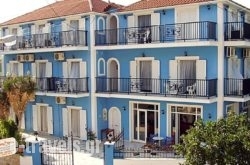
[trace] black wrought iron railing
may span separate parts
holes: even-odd
[[[250,93],[250,79],[239,79],[229,78],[225,78],[224,81],[225,85],[224,83],[224,92],[225,96],[239,96],[244,97],[245,95],[249,95]]]
[[[217,79],[209,79],[211,80],[203,79],[164,79],[142,78],[114,78],[100,77],[96,77],[96,92],[99,93],[128,93],[126,94],[140,93],[145,95],[150,94],[150,95],[179,96],[190,97],[188,96],[196,97],[194,96],[201,97],[208,97],[217,96]]]
[[[168,24],[156,26],[139,27],[125,28],[112,29],[98,30],[95,31],[95,35],[96,45],[119,45],[134,44],[141,43],[139,44],[148,43],[154,43],[174,42],[178,40],[186,41],[195,40],[217,40],[216,29],[216,22],[204,21],[202,22],[190,22],[186,23]]]
[[[16,36],[16,43],[13,45],[9,46],[3,43],[0,46],[0,50],[17,50],[21,49],[38,48],[58,47],[63,46],[86,46],[88,45],[87,38],[87,31],[79,30],[73,30],[71,31],[67,31],[48,33],[34,34],[30,35],[20,36]]]
[[[241,22],[226,22],[225,25],[225,40],[241,40],[250,39],[250,25],[249,23]]]
[[[149,149],[137,148],[139,149],[129,148],[131,149],[118,150],[114,150],[114,158],[118,159],[129,158],[182,158],[182,156],[178,155],[175,154],[175,152],[166,150],[157,150]]]
[[[52,77],[48,78],[36,78],[37,91],[44,92],[52,92],[61,93],[59,92],[68,93],[83,93],[88,92],[88,78],[63,78]]]

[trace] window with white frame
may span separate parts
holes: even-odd
[[[100,76],[104,76],[105,74],[105,60],[103,58],[99,58],[98,61],[98,75]]]
[[[13,120],[18,126],[17,120],[17,117],[12,107],[10,107],[9,110],[9,119]],[[25,129],[25,111],[22,115],[21,122],[20,120],[21,124],[21,129]]]
[[[36,104],[38,105],[33,105],[33,129],[34,131],[45,132],[51,134],[53,134],[53,114],[52,107],[50,107],[46,104]]]
[[[191,56],[187,57],[183,56],[184,57],[176,57],[175,60],[170,60],[169,63],[169,82],[167,82],[166,87],[166,92],[171,94],[184,93],[188,92],[188,94],[206,95],[206,83],[204,83],[204,82],[206,78],[206,60],[200,60],[198,56]]]
[[[151,92],[155,93],[159,92],[159,87],[160,61],[158,60],[156,60],[152,57],[142,57],[140,58],[135,58],[135,60],[134,61],[130,61],[130,69],[131,87],[131,91],[136,92]]]
[[[86,114],[86,110],[81,109],[81,107],[66,107],[68,108],[63,108],[62,114],[63,122],[63,135],[66,136],[70,136],[71,134],[72,133],[74,137],[78,137],[82,139],[83,140],[87,140],[87,132],[86,128],[87,128]]]
[[[86,80],[87,82],[86,75],[86,62],[81,59],[69,59],[65,62],[63,62],[63,77],[68,90],[71,92],[84,91],[86,91]]]
[[[17,61],[9,61],[6,65],[6,74],[10,75],[23,76],[23,63],[21,63]]]
[[[106,32],[104,31],[106,26],[105,23],[105,19],[103,17],[99,17],[97,20],[97,29],[99,34],[103,34]]]
[[[239,113],[239,103],[234,103],[226,105],[226,114],[230,113],[228,112],[233,112],[238,115]]]
[[[154,29],[156,29],[157,28],[152,26],[159,26],[160,24],[160,13],[146,13],[144,14],[128,16],[127,20],[128,22],[128,29],[127,36],[128,42],[137,42],[142,43],[146,42],[147,43],[153,41],[159,41],[159,31]]]
[[[31,72],[32,76],[36,78],[37,80],[37,84],[38,90],[46,90],[50,87],[47,87],[47,79],[52,77],[52,63],[47,60],[36,60],[35,62],[31,64]]]

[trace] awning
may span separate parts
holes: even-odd
[[[5,36],[0,38],[0,43],[4,43],[6,47],[7,46],[12,46],[16,44],[16,36],[12,35],[7,35]]]

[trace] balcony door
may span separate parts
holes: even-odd
[[[111,43],[109,44],[117,44],[117,37],[118,39],[117,35],[118,37],[117,32],[117,27],[118,29],[117,24],[117,20],[115,16],[111,16],[110,21],[110,26],[109,24],[110,28],[109,26],[110,31],[109,36],[109,40],[107,40]]]
[[[241,66],[241,60],[237,58],[228,58],[228,76],[229,80],[227,85],[228,85],[229,94],[235,94],[240,95],[242,94],[243,86],[243,77],[240,70]]]
[[[131,82],[130,86],[131,92],[151,92],[155,93],[159,92],[159,75],[160,63],[158,60],[154,60],[154,58],[149,57],[145,57],[143,58],[136,58],[135,61],[130,61],[130,74]]]
[[[47,90],[52,90],[54,89],[54,85],[53,83],[49,83],[48,79],[52,77],[52,63],[47,60],[36,60],[36,62],[31,64],[32,70],[31,69],[32,76],[37,78],[37,84],[38,90],[42,91]]]
[[[195,22],[199,21],[199,17],[198,19],[199,14],[198,7],[186,7],[184,8],[180,8],[176,9],[176,35],[176,39],[181,39],[179,40],[188,39],[199,39],[199,25],[196,23]],[[189,24],[184,24],[187,23]]]
[[[151,136],[159,133],[158,125],[159,121],[158,114],[159,116],[158,110],[159,112],[159,106],[155,104],[154,104],[134,103],[132,107],[133,107],[132,112],[132,138],[134,141],[145,142],[146,142],[149,137]]]
[[[85,61],[81,61],[81,59],[68,59],[67,62],[63,62],[63,76],[64,78],[62,83],[63,83],[65,88],[67,88],[63,90],[67,90],[70,92],[77,92],[86,91],[86,83],[87,85],[86,78],[86,63]]]
[[[194,126],[194,122],[199,119],[201,118],[201,107],[189,106],[182,105],[184,106],[178,105],[172,105],[171,104],[169,113],[171,113],[168,125],[169,129],[168,136],[173,138],[173,139],[175,143],[176,144],[180,143],[180,136],[181,136],[187,133],[187,130]]]
[[[178,92],[180,92],[180,94],[186,93],[187,91],[187,87],[190,86],[195,85],[196,89],[195,90],[195,94],[198,95],[205,95],[206,93],[206,86],[207,88],[206,79],[206,60],[199,60],[199,57],[176,57],[176,59],[174,60],[170,60],[169,63],[169,77],[171,82],[174,83],[178,86]],[[166,91],[169,92],[171,91]]]
[[[108,74],[107,85],[108,91],[116,92],[119,91],[119,64],[117,60],[113,59],[112,59],[108,61]]]

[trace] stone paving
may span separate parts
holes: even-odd
[[[91,151],[90,147],[85,146],[90,144],[86,143],[86,141],[83,141],[81,140],[77,139],[75,140],[79,140],[80,144],[79,143],[80,148],[80,152],[79,149],[77,152],[75,149],[73,153],[74,165],[104,165],[104,161],[103,159],[104,155],[103,150],[103,143],[100,143],[99,148],[98,150],[92,149]],[[125,141],[124,145],[128,148],[141,148],[143,144],[141,143],[137,143]],[[48,135],[39,135],[38,139],[39,141],[48,140],[54,140],[58,138],[59,137],[55,137]],[[24,134],[24,136],[26,139],[26,140],[30,142],[35,141],[35,136],[31,134]],[[166,164],[169,164],[174,165],[174,164],[178,165],[180,160],[175,160],[171,159],[170,161],[166,160]]]

